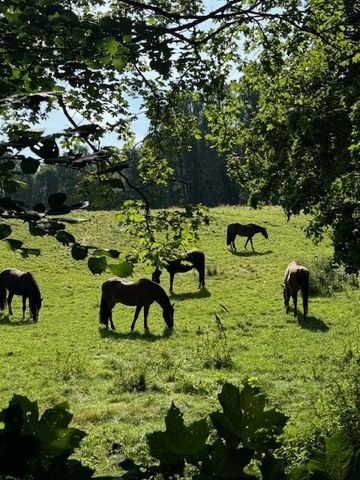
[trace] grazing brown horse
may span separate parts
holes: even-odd
[[[233,223],[228,225],[227,230],[227,245],[230,245],[230,251],[236,251],[235,241],[236,235],[248,237],[245,243],[245,250],[249,241],[250,241],[253,253],[255,251],[253,246],[252,237],[257,233],[261,233],[267,240],[268,236],[267,230],[263,227],[252,223],[246,224]]]
[[[289,300],[291,295],[294,305],[294,316],[297,317],[297,299],[298,291],[301,290],[303,302],[303,319],[306,320],[306,316],[308,311],[308,302],[309,280],[309,272],[307,268],[303,266],[298,264],[294,261],[289,264],[285,272],[283,289],[284,303],[286,309],[286,313],[289,313]]]
[[[170,278],[170,284],[169,291],[173,293],[173,287],[174,277],[176,273],[182,273],[187,272],[193,269],[197,270],[199,274],[199,284],[198,288],[205,288],[205,256],[204,252],[200,251],[191,251],[177,259],[168,261],[164,268],[169,272]],[[161,271],[159,268],[156,268],[152,275],[152,280],[157,283],[160,283],[160,279]]]
[[[32,273],[30,272],[23,272],[13,268],[9,268],[0,272],[0,310],[4,310],[7,303],[8,306],[9,315],[13,315],[11,304],[13,296],[18,295],[22,296],[22,303],[23,319],[25,318],[26,304],[27,297],[29,300],[29,304],[30,314],[34,322],[38,322],[39,313],[42,303],[42,299],[38,285]],[[8,290],[8,298],[5,297]]]
[[[156,283],[148,279],[143,278],[134,283],[118,277],[114,277],[105,281],[102,285],[102,292],[100,308],[100,322],[109,328],[109,324],[114,331],[116,329],[112,320],[112,310],[116,303],[120,303],[131,306],[136,306],[135,315],[131,327],[132,332],[135,326],[136,321],[142,308],[144,308],[144,329],[148,331],[147,320],[150,306],[153,302],[157,302],[163,309],[163,317],[166,324],[171,329],[174,323],[173,319],[174,309],[167,295],[162,287]]]

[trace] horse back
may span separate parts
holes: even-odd
[[[297,291],[304,288],[308,287],[309,279],[309,270],[305,267],[294,262],[292,262],[287,268],[285,274],[284,282],[288,288],[289,288],[293,291]]]
[[[158,284],[148,279],[143,278],[135,282],[129,281],[125,279],[117,277],[113,277],[105,281],[102,285],[102,291],[107,300],[114,304],[119,303],[130,306],[138,306],[151,305],[158,297],[159,289],[164,290]]]
[[[0,285],[2,286],[11,292],[16,295],[22,295],[25,293],[26,287],[24,280],[25,273],[20,270],[12,268],[8,268],[0,272]]]

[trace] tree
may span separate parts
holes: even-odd
[[[319,240],[330,226],[335,253],[334,260],[338,263],[345,263],[349,271],[358,272],[360,265],[360,232],[359,228],[360,204],[359,122],[360,54],[360,4],[354,1],[325,2],[311,1],[307,9],[307,24],[318,31],[317,37],[290,27],[287,35],[271,22],[265,26],[261,25],[253,34],[255,44],[263,45],[262,53],[258,58],[245,64],[243,78],[233,86],[227,102],[242,112],[232,124],[229,161],[234,177],[249,188],[251,205],[256,206],[264,202],[270,202],[282,205],[288,217],[302,211],[313,216],[307,228],[308,234]],[[241,100],[252,91],[257,97],[257,108]],[[221,132],[217,137],[224,150],[228,132]],[[225,117],[226,111],[216,111],[216,118]]]
[[[356,57],[354,50],[357,39],[356,2],[332,0],[325,4],[317,0],[302,2],[295,0],[225,0],[212,11],[203,0],[187,0],[146,2],[130,0],[104,2],[100,0],[4,0],[0,6],[0,111],[4,141],[1,145],[0,172],[3,197],[0,201],[0,218],[18,218],[27,221],[33,234],[48,234],[71,246],[74,258],[85,258],[89,252],[89,246],[80,245],[64,228],[68,218],[55,219],[72,209],[62,194],[51,195],[47,205],[41,203],[30,208],[12,198],[16,190],[27,187],[18,177],[23,173],[34,174],[40,165],[65,166],[92,176],[98,184],[110,189],[132,189],[141,200],[144,218],[151,238],[150,203],[144,191],[131,182],[127,174],[135,141],[129,124],[134,117],[129,101],[131,97],[142,98],[142,108],[150,121],[149,136],[144,146],[147,150],[147,163],[144,175],[149,178],[153,173],[165,182],[169,173],[168,159],[173,150],[163,143],[159,128],[175,131],[180,139],[198,135],[198,131],[192,115],[184,115],[180,108],[185,98],[203,102],[214,115],[225,103],[232,137],[230,143],[249,157],[251,138],[245,134],[247,145],[236,133],[239,113],[242,133],[247,110],[225,98],[228,94],[227,79],[234,69],[245,70],[248,90],[255,90],[259,95],[259,105],[265,104],[260,92],[278,76],[285,57],[301,59],[305,49],[318,48],[328,57],[336,57],[334,52],[345,49],[349,71]],[[60,109],[71,127],[48,136],[34,127],[55,108]],[[100,146],[102,135],[108,131],[116,132],[124,145],[124,149]],[[244,65],[239,46],[244,40],[249,52],[260,49],[259,63]],[[7,239],[9,247],[30,254],[21,243],[9,240],[9,227],[4,222],[0,227],[0,238]],[[107,267],[106,256],[94,254],[90,264],[96,273]],[[223,132],[214,127],[211,138],[220,145]],[[90,153],[81,155],[74,153],[80,143],[90,148]],[[245,87],[242,79],[230,87],[238,92]],[[263,165],[259,165],[258,179],[264,179]],[[248,183],[251,189],[255,182],[250,171]],[[178,238],[176,248],[181,248],[184,238]],[[254,138],[262,138],[255,128]],[[281,97],[282,83],[276,92]],[[344,56],[339,54],[339,60],[345,61]],[[178,148],[185,146],[179,140]],[[356,81],[353,73],[353,88]]]

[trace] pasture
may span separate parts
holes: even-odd
[[[268,207],[255,211],[242,207],[224,207],[210,210],[211,224],[203,228],[198,247],[206,253],[206,289],[198,291],[195,271],[176,275],[171,301],[175,303],[175,328],[172,336],[166,336],[160,306],[151,306],[148,322],[151,334],[144,334],[142,313],[132,334],[129,330],[135,309],[118,304],[112,312],[117,331],[108,333],[99,323],[100,286],[111,274],[92,276],[85,263],[72,261],[69,250],[52,239],[30,237],[21,225],[14,227],[13,237],[21,236],[27,246],[41,247],[42,256],[25,259],[1,247],[1,269],[12,267],[32,271],[38,281],[44,300],[38,324],[21,323],[21,297],[13,299],[14,316],[10,319],[5,313],[0,319],[1,348],[1,406],[5,406],[14,392],[39,400],[40,410],[66,400],[74,414],[73,424],[89,433],[77,454],[99,474],[118,474],[117,462],[122,455],[143,460],[146,456],[144,434],[163,426],[163,418],[172,400],[183,411],[186,423],[214,410],[217,393],[225,380],[239,385],[244,378],[252,377],[265,391],[271,403],[291,417],[287,435],[300,441],[320,422],[315,413],[316,404],[325,401],[329,387],[341,379],[341,361],[350,350],[355,350],[360,340],[359,318],[360,308],[360,291],[349,287],[330,296],[309,297],[309,319],[302,324],[284,311],[281,285],[284,271],[290,261],[296,259],[311,263],[316,256],[331,255],[330,241],[326,239],[317,247],[301,232],[306,219],[303,215],[288,222],[280,208]],[[128,251],[129,241],[115,220],[113,212],[82,212],[78,214],[90,221],[72,228],[76,236],[85,242]],[[256,253],[243,249],[246,238],[236,237],[237,252],[230,253],[226,245],[226,226],[236,222],[254,222],[267,228],[269,240],[255,234],[253,241]],[[163,271],[162,286],[168,291],[169,274]],[[135,269],[134,279],[152,274]],[[119,444],[117,450],[111,448],[115,441]],[[299,298],[299,309],[302,313],[302,304]]]

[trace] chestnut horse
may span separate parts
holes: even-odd
[[[286,269],[284,276],[283,294],[284,298],[284,304],[286,309],[286,313],[289,313],[289,304],[290,296],[292,297],[294,305],[294,316],[297,317],[297,299],[298,291],[301,290],[303,302],[303,319],[306,320],[306,316],[308,311],[308,302],[309,280],[309,270],[305,267],[298,264],[295,261],[290,263]]]
[[[253,246],[252,237],[257,233],[261,233],[267,240],[268,236],[267,230],[263,227],[252,223],[246,224],[233,223],[228,225],[227,230],[227,245],[229,245],[231,251],[236,251],[235,241],[236,235],[248,237],[245,243],[245,250],[249,241],[250,241],[253,253],[255,251]]]
[[[102,292],[100,308],[100,322],[108,327],[110,323],[112,330],[116,330],[112,318],[112,310],[116,303],[120,303],[131,306],[136,306],[134,318],[130,328],[133,332],[136,321],[142,308],[144,308],[144,329],[148,331],[147,320],[150,306],[153,302],[157,302],[163,309],[163,317],[166,324],[171,329],[174,323],[173,319],[174,309],[167,295],[162,287],[149,279],[143,278],[135,282],[131,282],[125,279],[117,277],[113,277],[105,281],[102,285]]]
[[[0,272],[0,310],[4,310],[7,303],[8,307],[9,315],[13,315],[11,304],[14,295],[18,295],[22,296],[22,305],[23,319],[25,318],[26,304],[27,297],[29,300],[29,304],[30,314],[34,322],[38,322],[39,313],[42,303],[42,299],[38,285],[32,273],[30,272],[24,272],[13,268],[9,268]],[[8,290],[8,296],[6,299],[6,293]]]

